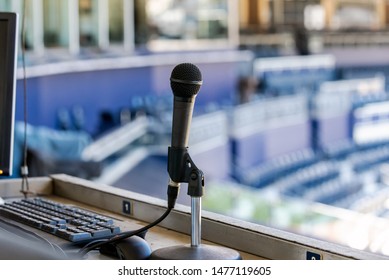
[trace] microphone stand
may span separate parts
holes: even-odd
[[[241,259],[240,254],[235,250],[223,247],[211,245],[201,244],[201,197],[203,196],[204,182],[204,176],[202,171],[196,167],[189,154],[187,148],[169,147],[168,156],[168,171],[171,179],[170,186],[175,186],[179,187],[180,183],[188,183],[188,190],[187,194],[191,197],[191,244],[187,245],[175,246],[158,249],[151,254],[151,259],[180,260],[237,260]]]

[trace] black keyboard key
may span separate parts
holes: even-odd
[[[76,242],[91,239],[92,237],[92,235],[90,233],[82,231],[74,231],[69,228],[67,229],[59,229],[55,232],[55,236],[56,235],[63,238],[73,242]]]
[[[90,225],[91,226],[86,226],[78,227],[78,229],[88,232],[95,238],[99,238],[108,237],[112,235],[111,231],[110,229],[98,226]]]
[[[89,223],[90,225],[90,223],[84,220],[80,219],[75,219],[71,221],[70,220],[70,224],[74,225],[75,226],[87,226]]]
[[[64,219],[62,219],[57,217],[53,217],[50,219],[54,222],[56,223],[54,224],[66,224],[66,220]]]
[[[23,221],[27,224],[36,228],[40,228],[43,224],[40,220],[29,217],[25,217]]]
[[[118,226],[113,224],[111,225],[112,224],[102,223],[97,223],[96,225],[101,227],[109,229],[112,235],[115,235],[121,232],[121,228]]]
[[[50,233],[55,234],[58,229],[61,229],[58,226],[49,224],[42,224],[41,228],[42,230]],[[63,229],[65,229],[64,227]]]

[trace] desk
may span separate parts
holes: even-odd
[[[335,244],[259,225],[246,222],[210,212],[203,211],[202,228],[202,235],[203,243],[216,243],[221,246],[232,248],[239,251],[244,259],[305,259],[312,253],[318,255],[323,259],[386,259],[387,257],[366,252]],[[110,216],[118,220],[125,229],[137,229],[157,219],[166,211],[166,201],[148,196],[120,189],[65,175],[60,174],[48,177],[30,178],[29,183],[30,191],[62,203],[68,203]],[[149,230],[146,239],[153,250],[173,245],[190,244],[190,208],[182,205],[176,205],[176,207],[168,217],[157,226]],[[17,179],[0,180],[0,196],[4,199],[20,196],[21,180]],[[123,212],[123,203],[131,205],[127,214]],[[90,254],[89,258],[98,259],[105,257],[98,254]],[[48,239],[58,238],[47,234]],[[37,230],[40,234],[45,232]]]

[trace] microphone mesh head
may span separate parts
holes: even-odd
[[[189,63],[183,63],[176,66],[173,70],[171,74],[171,86],[174,96],[180,97],[189,98],[197,94],[200,89],[202,81],[202,77],[201,73],[199,69],[196,65]]]

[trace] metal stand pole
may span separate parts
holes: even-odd
[[[192,197],[191,200],[191,246],[193,247],[197,247],[201,245],[201,197]]]

